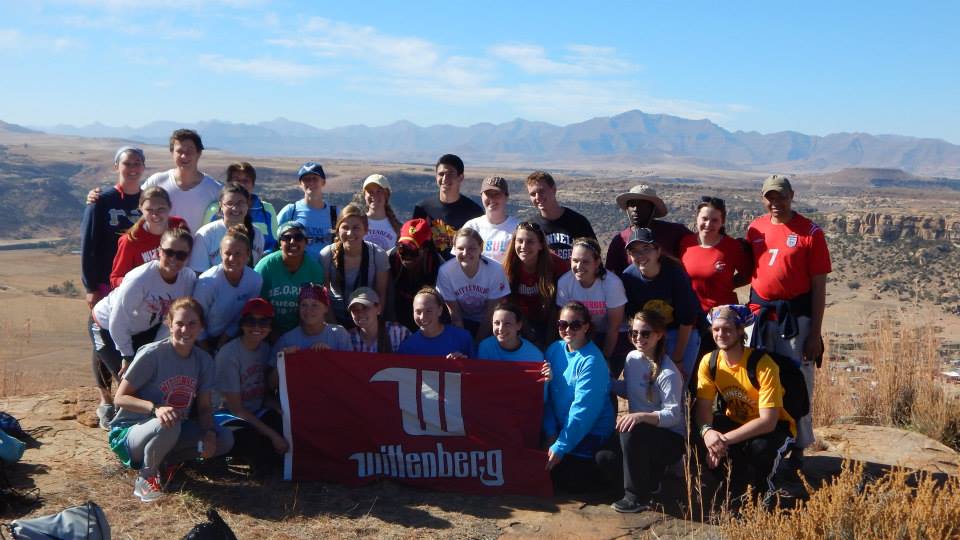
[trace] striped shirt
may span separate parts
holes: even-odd
[[[396,352],[402,342],[410,335],[410,331],[404,325],[394,322],[385,322],[385,329],[388,335],[392,350],[387,352]],[[361,336],[358,328],[354,328],[349,331],[352,349],[355,352],[359,352],[378,353],[378,340],[374,340],[370,345],[366,343]]]

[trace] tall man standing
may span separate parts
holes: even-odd
[[[753,251],[755,267],[751,282],[750,306],[757,314],[757,321],[750,329],[750,344],[791,357],[799,364],[804,376],[812,407],[815,367],[822,361],[823,345],[821,334],[825,305],[827,275],[832,270],[830,257],[823,230],[807,218],[792,210],[794,192],[788,177],[781,175],[770,175],[762,185],[763,202],[768,214],[754,220],[748,228],[746,237]],[[797,420],[797,443],[791,454],[791,464],[796,468],[802,464],[803,449],[808,447],[814,440],[812,416],[808,415]]]
[[[166,190],[171,200],[171,213],[184,219],[191,232],[195,232],[204,224],[203,219],[204,213],[210,203],[218,198],[222,184],[213,178],[199,171],[198,164],[204,148],[201,138],[196,131],[188,129],[179,129],[173,132],[169,140],[169,148],[174,161],[174,168],[151,175],[141,186],[143,190],[156,185]]]
[[[526,187],[531,202],[539,213],[529,220],[539,225],[545,234],[549,248],[556,255],[564,260],[570,260],[573,243],[576,238],[584,237],[596,239],[595,233],[590,223],[584,216],[569,208],[560,205],[556,197],[557,189],[554,178],[548,173],[543,171],[535,171],[526,178]]]
[[[625,247],[628,242],[634,229],[647,228],[651,230],[659,246],[664,252],[677,258],[680,254],[680,239],[692,232],[684,225],[657,219],[667,215],[668,209],[653,187],[643,184],[633,186],[628,192],[617,195],[616,201],[619,207],[627,213],[630,225],[612,238],[608,246],[605,265],[606,269],[620,276],[630,265]]]
[[[414,208],[413,219],[426,219],[431,225],[433,241],[444,259],[451,259],[452,240],[458,230],[469,220],[484,215],[484,209],[470,198],[460,194],[461,186],[464,179],[464,163],[457,155],[445,154],[439,158],[435,166],[436,180],[439,190],[438,197],[430,197],[421,201]]]

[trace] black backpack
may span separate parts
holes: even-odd
[[[760,384],[757,377],[757,366],[760,360],[764,355],[768,355],[778,366],[780,383],[784,390],[783,407],[795,421],[810,413],[810,403],[804,376],[792,358],[780,354],[758,348],[752,350],[747,362],[747,371],[749,379],[754,388],[760,390]],[[710,355],[708,367],[711,378],[715,381],[716,377],[719,350],[714,350]],[[718,393],[718,398],[721,402],[721,411],[725,408],[722,402],[722,398]]]

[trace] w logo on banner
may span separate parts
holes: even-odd
[[[409,368],[393,367],[378,371],[370,378],[370,382],[396,382],[398,390],[398,403],[402,413],[402,426],[406,434],[416,436],[465,436],[465,431],[461,408],[461,374],[456,372],[444,372]]]

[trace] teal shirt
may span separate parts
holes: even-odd
[[[257,263],[255,270],[263,279],[260,296],[269,301],[275,310],[274,329],[280,334],[290,331],[299,324],[298,307],[298,300],[301,285],[309,282],[324,283],[324,271],[318,262],[305,256],[301,265],[295,273],[291,274],[283,264],[281,251],[277,251],[266,256]]]

